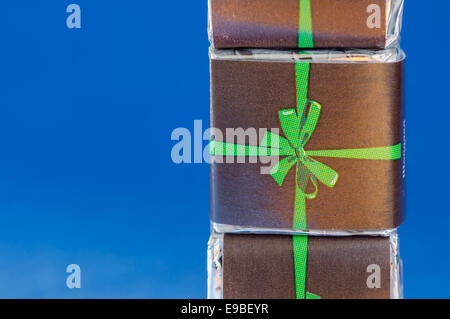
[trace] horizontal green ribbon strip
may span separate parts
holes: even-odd
[[[396,160],[401,159],[402,144],[400,143],[394,146],[370,148],[331,150],[305,151],[305,155],[314,157],[335,158],[356,159],[379,160]],[[211,141],[210,146],[210,154],[217,156],[250,157],[279,156],[291,156],[296,154],[292,149],[283,149],[267,147],[257,146],[240,145],[215,141]],[[272,134],[269,131],[268,134]]]

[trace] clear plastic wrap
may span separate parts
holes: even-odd
[[[317,267],[317,259],[323,259],[327,264],[317,269],[308,270],[306,277],[306,288],[318,293],[323,297],[359,299],[357,298],[403,299],[403,292],[401,262],[399,251],[398,236],[396,232],[389,232],[386,237],[347,237],[341,248],[336,241],[340,238],[310,237],[310,241],[322,239],[324,244],[317,243],[308,248],[308,259],[316,259],[316,263],[308,264],[308,268]],[[208,299],[223,299],[225,289],[225,298],[260,299],[280,298],[287,299],[291,298],[296,293],[279,290],[295,290],[294,276],[291,268],[287,267],[280,261],[280,265],[275,264],[276,268],[274,272],[267,268],[267,264],[273,264],[274,260],[283,259],[279,249],[267,249],[263,251],[260,261],[265,264],[260,267],[254,260],[259,248],[255,243],[260,240],[264,240],[264,245],[271,246],[270,240],[279,241],[279,236],[268,238],[264,234],[253,237],[249,245],[245,245],[246,235],[226,235],[213,233],[208,244]],[[380,274],[389,276],[380,281],[384,284],[377,287],[365,286],[371,274],[367,264],[377,259],[376,254],[384,256],[380,260],[386,259],[386,271]],[[238,249],[227,248],[226,236],[240,236],[245,241],[240,241]],[[387,251],[380,250],[378,243],[372,251],[373,241],[382,242]],[[230,249],[232,258],[229,262],[227,258],[227,249]],[[236,282],[233,273],[246,283]],[[338,280],[343,278],[350,279],[344,284]],[[253,284],[252,280],[253,272],[258,280]],[[331,241],[334,245],[332,251],[328,245]],[[346,263],[354,266],[343,268]],[[279,282],[286,280],[287,284],[279,284]],[[242,262],[235,262],[242,256]],[[344,262],[338,258],[345,259],[351,259]],[[267,278],[276,274],[276,278]],[[228,277],[223,278],[226,271]],[[227,267],[234,268],[231,272]],[[361,260],[357,257],[364,255]],[[357,274],[352,280],[353,273]],[[240,253],[236,258],[236,251]],[[281,238],[284,242],[287,238]]]
[[[361,49],[335,50],[304,50],[300,52],[289,50],[278,50],[258,49],[248,50],[241,49],[229,50],[217,49],[210,47],[210,57],[211,61],[217,60],[230,61],[243,61],[266,62],[278,62],[293,63],[297,62],[320,63],[334,64],[335,63],[347,64],[360,63],[395,63],[402,62],[406,57],[405,52],[398,48],[381,50]]]
[[[301,52],[266,50],[225,50],[211,49],[211,126],[224,134],[220,137],[213,135],[211,177],[212,194],[211,217],[214,230],[221,233],[301,234],[343,236],[363,234],[367,235],[387,233],[401,225],[404,215],[404,161],[403,68],[404,52],[399,49],[373,50],[318,50]],[[306,117],[314,105],[321,105],[315,129],[308,136],[309,141],[300,147],[292,147],[292,136],[286,153],[275,153],[281,148],[272,146],[273,153],[266,156],[260,154],[272,147],[267,145],[267,131],[278,130],[277,136],[290,139],[281,123],[280,114],[287,111]],[[336,175],[329,183],[314,167],[304,168],[310,161]],[[251,133],[252,128],[258,135],[255,139],[224,136],[231,130]],[[287,160],[294,165],[279,178],[272,170]],[[303,107],[297,98],[305,85],[308,106]],[[304,197],[304,202],[299,205],[299,195]],[[302,76],[302,68],[307,70]]]
[[[363,0],[359,1],[343,0],[209,0],[208,29],[209,38],[212,45],[217,48],[272,48],[276,49],[315,48],[369,48],[380,49],[398,47],[402,22],[404,0]],[[306,27],[312,27],[313,45],[303,46],[299,38],[303,28],[301,14],[306,8],[309,18]]]

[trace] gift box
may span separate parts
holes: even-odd
[[[400,35],[403,6],[403,0],[256,0],[210,0],[209,7],[209,33],[211,43],[217,48],[275,48],[279,49],[312,48],[386,48],[397,46]]]
[[[365,233],[397,228],[404,219],[404,166],[403,52],[399,50],[363,51],[319,51],[298,53],[283,51],[240,51],[211,49],[211,125],[213,132],[210,152],[212,156],[211,175],[211,216],[214,229],[219,232],[248,231],[263,231],[341,234]]]
[[[392,233],[387,237],[320,237],[273,235],[245,235],[237,234],[213,235],[210,241],[208,250],[209,298],[242,299],[402,299],[401,262],[399,256],[397,233]]]

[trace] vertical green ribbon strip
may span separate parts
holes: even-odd
[[[298,44],[298,48],[313,48],[314,46],[313,38],[312,23],[311,7],[310,0],[299,0],[299,21]]]
[[[300,236],[293,236],[294,262],[295,275],[296,295],[296,299],[321,299],[321,297],[311,293],[306,292],[306,283],[307,263],[308,241],[308,236],[304,235]]]
[[[322,108],[318,102],[308,99],[308,91],[310,64],[303,62],[295,63],[297,103],[296,109],[285,109],[278,112],[281,127],[285,137],[270,132],[266,133],[259,147],[212,141],[210,145],[210,153],[214,156],[279,156],[283,157],[271,170],[271,175],[281,188],[291,168],[296,167],[296,184],[293,226],[293,230],[307,231],[306,201],[317,198],[320,183],[332,189],[337,183],[340,175],[331,168],[312,157],[320,157],[368,160],[400,160],[402,155],[402,143],[393,146],[357,149],[329,150],[305,150],[306,145],[312,136],[318,124]],[[297,299],[315,299],[320,297],[306,293],[306,273],[308,236],[293,236],[294,256]]]

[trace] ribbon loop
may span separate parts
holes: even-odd
[[[339,174],[331,168],[324,164],[317,161],[310,157],[306,157],[302,159],[302,162],[320,182],[329,187],[332,188],[336,185],[339,177]]]
[[[322,108],[320,104],[314,101],[311,101],[310,105],[310,109],[308,115],[304,124],[301,129],[300,136],[299,135],[300,140],[299,142],[302,148],[303,147],[304,147],[307,143],[313,134],[318,122]]]
[[[289,109],[287,110],[283,110],[279,111],[279,118],[282,129],[286,136],[289,142],[293,148],[299,148],[299,144],[298,139],[300,128],[300,120],[298,117],[295,109]]]

